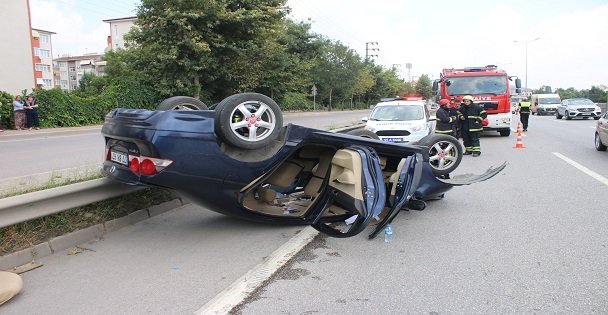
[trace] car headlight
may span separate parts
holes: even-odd
[[[426,125],[424,124],[416,124],[418,125],[413,125],[411,129],[411,130],[415,132],[420,131],[424,129],[425,129]]]
[[[374,127],[366,125],[364,128],[367,130],[368,130],[375,133],[376,129]]]

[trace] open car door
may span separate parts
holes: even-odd
[[[330,173],[321,195],[324,201],[317,206],[314,219],[311,225],[317,230],[330,236],[342,238],[354,236],[365,229],[374,216],[379,215],[383,208],[386,198],[386,190],[383,179],[379,158],[374,150],[367,147],[354,146],[336,151],[331,161]]]
[[[391,223],[404,206],[413,196],[422,176],[422,155],[418,153],[401,160],[396,172],[389,178],[390,184],[389,201],[387,213],[369,236],[370,240],[374,237],[385,228],[388,223]]]

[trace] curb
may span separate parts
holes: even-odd
[[[151,207],[135,211],[121,218],[108,221],[66,234],[55,237],[49,240],[26,249],[3,256],[0,256],[0,270],[8,270],[29,263],[36,260],[73,247],[82,244],[100,240],[109,233],[116,231],[122,228],[175,209],[190,203],[187,199],[178,198]]]

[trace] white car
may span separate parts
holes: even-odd
[[[370,116],[362,119],[366,124],[365,129],[375,133],[382,141],[401,143],[412,142],[417,141],[433,132],[434,128],[435,117],[431,117],[428,108],[424,100],[406,100],[397,99],[378,103],[374,108]]]

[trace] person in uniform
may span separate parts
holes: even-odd
[[[487,112],[479,105],[474,103],[473,97],[471,95],[467,95],[463,97],[464,106],[459,109],[460,114],[459,118],[462,124],[461,127],[461,133],[465,150],[464,155],[471,155],[476,157],[481,155],[480,140],[480,135],[483,130],[483,126],[482,123],[483,119],[487,118]]]

